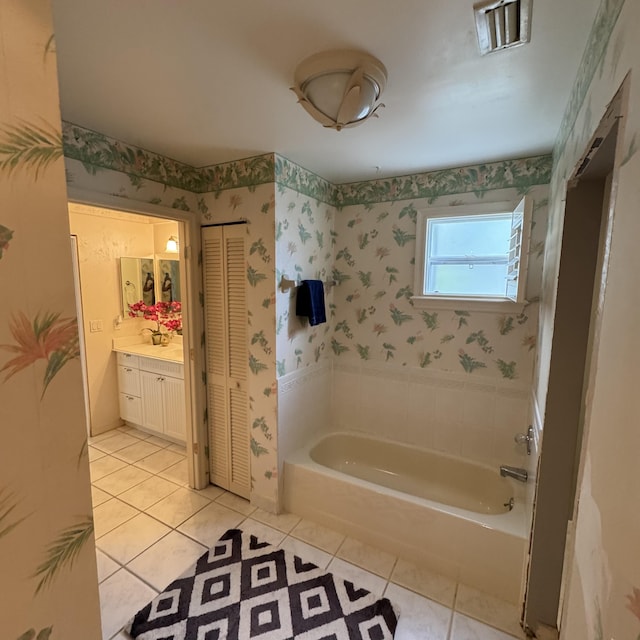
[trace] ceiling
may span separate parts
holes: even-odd
[[[530,44],[480,57],[471,0],[135,0],[52,0],[63,119],[198,167],[274,151],[336,183],[419,172],[550,152],[553,146],[591,26],[600,0],[533,0],[532,33]],[[290,90],[296,65],[312,53],[335,48],[361,49],[381,59],[389,72],[380,117],[339,132],[324,128],[303,110]]]

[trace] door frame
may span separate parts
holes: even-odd
[[[75,188],[72,184],[67,186],[68,202],[177,221],[183,241],[180,250],[181,275],[185,276],[185,289],[188,297],[183,313],[184,378],[185,383],[187,432],[186,443],[187,452],[189,485],[197,489],[202,489],[209,485],[207,462],[205,451],[207,444],[205,389],[203,385],[198,383],[202,378],[204,367],[204,354],[198,337],[203,335],[203,320],[200,304],[201,283],[202,279],[199,258],[201,249],[200,236],[200,222],[198,216],[191,211],[185,211],[97,192]]]
[[[575,528],[579,507],[579,493],[583,478],[590,417],[590,393],[597,364],[597,359],[602,313],[606,291],[608,263],[618,182],[618,174],[622,160],[622,147],[619,143],[623,138],[629,99],[629,76],[627,76],[607,107],[606,111],[584,151],[579,157],[570,178],[564,185],[562,234],[565,230],[567,202],[571,197],[571,191],[579,185],[604,142],[610,134],[615,136],[615,147],[610,168],[610,182],[602,180],[602,196],[599,202],[599,234],[593,280],[587,340],[584,346],[584,364],[580,395],[579,420],[568,435],[573,445],[564,449],[560,456],[554,456],[552,449],[556,447],[563,449],[557,433],[548,433],[546,444],[543,431],[540,447],[528,561],[526,569],[522,622],[526,631],[533,634],[544,629],[557,635],[561,627],[566,601],[564,594],[568,591],[571,581]],[[550,368],[542,421],[546,422],[548,417],[550,390],[557,395],[562,385],[561,365],[553,376],[555,346],[560,330],[556,325],[562,263],[561,250],[555,291],[553,333],[551,337]],[[559,485],[553,468],[566,468]],[[549,499],[549,491],[560,497],[561,504],[550,505],[557,498]],[[548,460],[544,459],[545,443],[548,454]],[[549,538],[548,533],[551,527],[555,534]],[[562,251],[564,241],[563,236],[560,246]]]

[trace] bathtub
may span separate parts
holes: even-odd
[[[512,509],[509,504],[516,493],[515,481],[501,478],[497,470],[441,454],[353,433],[331,433],[296,452],[284,462],[284,505],[286,510],[357,538],[364,542],[458,581],[514,603],[519,601],[528,537],[527,533],[528,517],[522,499],[515,498]]]

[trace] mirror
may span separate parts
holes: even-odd
[[[179,260],[160,259],[158,262],[158,296],[160,301],[166,302],[181,301],[179,268]]]
[[[156,301],[154,258],[143,258],[123,257],[120,260],[122,301],[123,314],[127,316],[130,305],[141,300],[146,304],[153,305]]]

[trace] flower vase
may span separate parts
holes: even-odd
[[[152,333],[151,337],[152,339],[152,344],[155,345],[161,345],[162,335],[161,333]]]
[[[161,337],[160,342],[161,346],[168,346],[170,341],[170,337],[166,334],[162,334]]]

